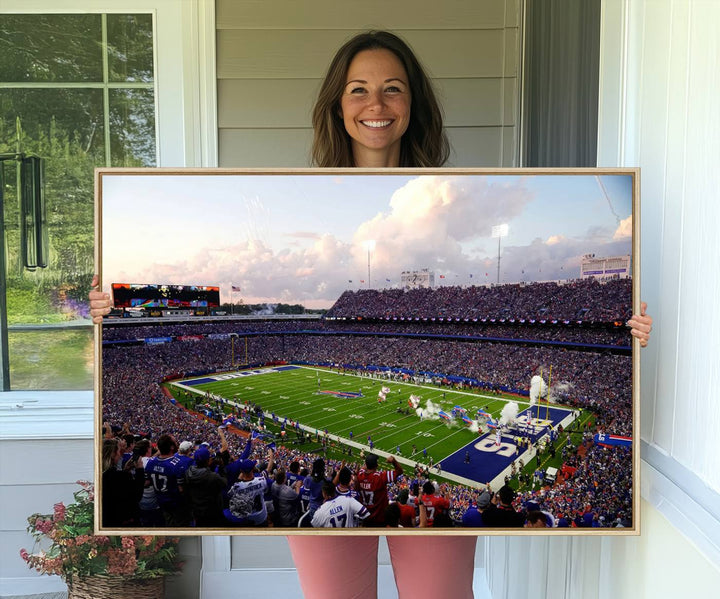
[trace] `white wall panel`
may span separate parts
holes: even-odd
[[[0,543],[0,582],[4,579],[34,576],[33,572],[21,558],[19,553],[21,548],[27,549],[30,552],[33,546],[33,539],[24,530],[6,530],[2,529],[2,543]],[[57,581],[59,587],[64,586],[59,577]],[[0,597],[4,595],[0,591]]]
[[[486,569],[488,580],[494,599],[559,599],[581,597],[585,599],[594,599],[598,597],[599,583],[599,562],[600,538],[590,538],[557,536],[551,537],[492,537],[487,539],[486,558]]]
[[[219,142],[220,167],[310,167],[310,150],[312,139],[312,129],[308,128],[301,129],[226,129],[220,131]]]
[[[290,1],[282,2],[268,2],[264,0],[245,0],[241,2],[231,0],[218,2],[217,22],[220,29],[354,29],[365,26],[392,30],[441,28],[446,29],[477,29],[503,27],[505,19],[517,23],[517,0],[510,2],[503,0],[446,0],[441,3],[424,3],[419,11],[417,0],[397,0],[390,2],[383,0],[367,0],[360,2],[353,0],[314,0],[310,11],[306,3]]]
[[[217,39],[218,57],[217,74],[220,79],[233,78],[315,78],[323,76],[335,51],[356,32],[341,30],[249,30],[219,30]],[[489,77],[498,77],[504,74],[503,60],[515,61],[515,37],[510,35],[503,54],[504,29],[491,30],[396,30],[410,44],[432,77],[450,78]],[[513,63],[506,67],[506,76],[515,76],[516,68]]]
[[[37,577],[18,556],[20,548],[32,549],[33,539],[26,531],[27,517],[34,513],[51,514],[55,503],[73,501],[73,493],[79,489],[75,482],[80,479],[89,480],[93,478],[92,403],[91,393],[58,392],[41,394],[25,391],[0,394],[0,519],[0,580],[7,589],[20,589]],[[40,584],[47,591],[62,590],[65,586],[58,578],[54,582]],[[15,408],[19,403],[25,408]]]
[[[0,468],[3,486],[52,484],[61,481],[74,482],[79,479],[88,480],[93,479],[93,443],[91,439],[75,439],[62,441],[54,440],[0,441]],[[29,472],[28,464],[46,464],[51,467],[36,468]]]
[[[643,172],[642,184],[643,216],[651,211],[663,214],[662,226],[677,227],[677,214],[664,214],[668,208],[664,201],[666,190],[666,174],[661,166],[666,164],[668,146],[667,133],[668,111],[667,101],[670,83],[668,68],[670,58],[671,14],[669,2],[659,2],[653,13],[653,27],[647,27],[644,34],[640,70],[639,114],[635,115],[640,124],[638,161],[640,165],[657,165],[653,172]],[[676,376],[675,368],[676,356],[676,327],[662,325],[677,321],[677,278],[669,279],[663,270],[658,281],[663,296],[658,331],[658,360],[666,366],[658,371],[656,385],[666,396],[673,393]],[[673,405],[656,405],[653,416],[652,435],[656,442],[667,451],[671,451],[672,441]],[[662,243],[656,256],[677,255],[679,251],[679,241],[676,236],[645,226],[642,238],[648,241],[660,238]],[[642,256],[651,262],[653,253],[642,252]],[[651,116],[653,125],[649,126]]]
[[[221,129],[242,128],[306,128],[310,125],[312,109],[321,83],[319,79],[223,79],[218,81],[218,111],[221,119],[218,124]],[[483,78],[479,79],[435,79],[439,100],[446,115],[445,123],[446,127],[467,126],[484,126],[515,125],[516,116],[514,108],[517,101],[516,78]]]
[[[446,130],[451,147],[451,154],[447,166],[458,167],[491,167],[501,165],[502,151],[503,127],[453,127]]]
[[[272,568],[295,568],[288,544],[285,537],[233,537],[232,544],[231,569],[266,568],[269,564],[267,556],[272,555]]]
[[[720,109],[718,105],[720,94],[720,36],[717,31],[720,20],[720,3],[705,1],[689,8],[689,28],[686,33],[687,49],[683,54],[686,59],[685,105],[678,106],[677,118],[686,117],[685,125],[677,139],[672,139],[673,146],[683,144],[673,161],[679,171],[681,158],[685,175],[682,185],[675,186],[673,193],[683,193],[683,250],[680,265],[680,316],[678,330],[678,405],[673,456],[680,462],[686,465],[720,494],[720,455],[716,441],[720,427],[720,405],[716,392],[720,384],[720,318],[717,308],[708,306],[708,300],[720,296],[720,241],[717,234],[720,221],[720,172],[717,165],[720,154]]]
[[[0,504],[3,508],[0,512],[0,530],[22,530],[28,525],[27,517],[34,513],[53,514],[53,507],[55,503],[62,502],[66,504],[73,501],[73,492],[80,488],[73,482],[59,482],[51,483],[47,482],[41,485],[36,484],[16,485],[0,485]]]
[[[720,425],[720,408],[712,393],[720,382],[719,324],[716,310],[707,309],[706,297],[714,297],[720,285],[720,251],[714,225],[720,218],[716,197],[720,181],[715,157],[720,153],[720,118],[716,100],[720,91],[720,52],[716,25],[720,20],[720,3],[707,0],[656,0],[652,2],[605,3],[606,25],[613,14],[628,36],[616,35],[610,26],[605,28],[607,43],[622,41],[621,51],[609,46],[604,58],[600,155],[604,165],[619,164],[642,167],[642,293],[656,322],[651,345],[642,355],[642,401],[641,430],[643,439],[699,475],[716,490],[720,492],[720,455],[714,447],[714,437]],[[614,72],[606,67],[614,61],[622,66]],[[621,96],[619,100],[610,94],[616,90]]]
[[[652,350],[643,356],[643,370],[657,375],[654,386],[643,374],[643,438],[704,479],[714,489],[720,492],[720,454],[716,451],[714,439],[720,419],[720,408],[712,393],[720,382],[718,369],[720,324],[713,310],[707,310],[706,297],[713,297],[720,284],[718,264],[720,257],[715,225],[720,218],[716,200],[720,180],[715,162],[720,148],[720,126],[716,99],[720,90],[720,56],[716,24],[720,19],[720,3],[708,1],[659,0],[632,4],[629,22],[637,43],[629,45],[626,93],[627,98],[625,161],[642,167],[642,258],[643,292],[657,321]]]

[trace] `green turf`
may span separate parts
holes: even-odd
[[[342,440],[349,440],[351,430],[354,441],[365,445],[370,434],[376,448],[395,454],[398,444],[403,457],[410,458],[413,443],[417,449],[416,459],[424,463],[423,449],[427,448],[428,457],[436,463],[475,440],[479,436],[461,423],[448,424],[442,420],[422,420],[411,410],[410,416],[396,413],[397,407],[407,408],[410,394],[420,395],[422,407],[429,400],[449,414],[455,404],[466,408],[470,417],[474,416],[478,408],[486,407],[496,419],[508,401],[516,401],[522,411],[529,403],[515,397],[502,399],[495,395],[450,390],[431,386],[420,386],[333,372],[320,369],[303,368],[197,385],[192,388],[199,392],[209,392],[240,403],[246,400],[259,404],[267,414],[273,412],[281,419],[297,420],[303,425],[323,432],[326,428],[332,437],[339,436]],[[320,390],[364,393],[362,398],[340,398],[330,395],[318,394],[318,372],[320,379]],[[378,393],[383,385],[390,389],[385,402],[378,405]]]

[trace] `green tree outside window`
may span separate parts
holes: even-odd
[[[40,156],[45,160],[45,192],[49,246],[49,267],[30,271],[22,267],[20,251],[19,212],[14,161],[3,161],[4,179],[2,240],[5,250],[10,379],[13,389],[92,389],[92,334],[86,300],[94,268],[94,229],[93,168],[103,166],[149,167],[156,165],[155,98],[152,15],[148,14],[19,14],[0,17],[0,154],[19,152]]]

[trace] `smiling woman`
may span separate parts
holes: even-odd
[[[411,107],[411,95],[406,72],[398,58],[388,50],[379,49],[363,51],[357,54],[349,66],[347,77],[348,81],[341,99],[341,113],[346,131],[352,139],[351,145],[354,159],[376,167],[387,167],[399,163],[401,139],[408,127]]]
[[[442,167],[449,155],[449,146],[442,124],[442,115],[431,83],[425,71],[406,43],[394,34],[381,31],[372,31],[355,36],[340,48],[330,65],[321,87],[312,117],[314,136],[312,151],[313,163],[321,167],[375,166],[380,167]]]

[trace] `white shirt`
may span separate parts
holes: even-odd
[[[313,527],[321,527],[350,528],[357,527],[357,521],[365,519],[369,516],[368,510],[358,501],[346,495],[339,495],[334,498],[326,501],[318,508],[313,516],[311,523]]]

